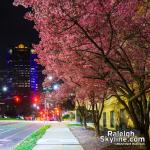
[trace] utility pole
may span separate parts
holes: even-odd
[[[47,114],[47,101],[45,96],[44,101],[44,113],[45,111],[44,119],[44,123],[46,126]]]

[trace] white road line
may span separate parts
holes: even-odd
[[[12,140],[4,139],[0,139],[0,142],[7,142]]]
[[[6,137],[5,139],[7,139],[12,138],[12,137],[17,135],[18,133],[22,133],[27,131],[31,128],[32,129],[34,127],[30,126],[32,127],[29,127],[23,130],[16,132],[16,133]],[[34,129],[33,133],[35,131]]]
[[[4,139],[0,139],[0,147],[1,147],[5,144],[11,141],[11,140]]]
[[[0,132],[0,135],[4,133],[6,133],[10,131],[12,131],[23,127],[25,126],[20,126],[16,127],[10,127],[12,128],[7,130],[5,128],[0,130],[4,130],[6,131]]]
[[[7,130],[3,131],[5,132],[0,132],[0,135],[4,133],[6,133],[12,130],[13,129],[9,129]]]

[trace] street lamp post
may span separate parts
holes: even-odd
[[[49,87],[44,87],[43,90],[44,93],[50,93],[59,89],[60,85],[61,84],[55,83],[53,84]],[[47,106],[47,100],[45,96],[44,98],[44,109],[45,113],[44,124],[46,124],[46,120],[48,120]],[[50,81],[54,80],[52,79],[54,78],[50,75],[46,78]]]
[[[45,117],[44,121],[45,119],[45,124],[47,119],[48,122],[48,110],[49,106],[48,105],[47,98],[45,98],[44,103],[44,107]]]
[[[45,111],[44,115],[45,113],[44,118],[44,124],[46,124],[47,116],[47,101],[45,97],[44,102],[44,113]]]

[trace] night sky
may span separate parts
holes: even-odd
[[[30,45],[33,43],[38,43],[39,39],[38,38],[38,32],[33,29],[34,23],[24,19],[23,17],[25,13],[28,10],[21,6],[17,7],[16,7],[12,5],[13,0],[0,0],[0,68],[5,68],[4,61],[5,63],[6,50],[16,45],[21,42],[22,43],[29,45]]]

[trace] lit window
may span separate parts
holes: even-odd
[[[111,111],[110,114],[110,127],[114,128],[115,124],[115,115],[114,111]]]

